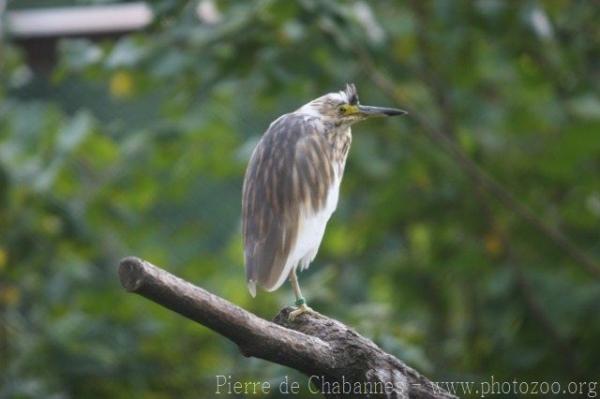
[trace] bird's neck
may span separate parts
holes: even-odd
[[[343,173],[347,156],[349,152],[352,140],[351,129],[349,125],[331,127],[330,129],[326,129],[327,138],[331,146],[331,158],[336,165],[336,173],[341,177]]]
[[[343,137],[350,136],[351,138],[351,128],[350,124],[341,124],[325,120],[322,122],[325,127],[325,131],[329,139],[334,141],[338,139]]]

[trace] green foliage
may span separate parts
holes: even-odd
[[[113,40],[61,39],[57,45],[58,64],[50,73],[30,69],[18,44],[4,44],[0,111],[0,398],[131,398],[211,397],[216,374],[231,375],[240,380],[266,380],[277,384],[287,374],[302,382],[304,377],[260,360],[242,358],[234,346],[212,333],[142,299],[123,293],[114,270],[121,257],[133,254],[147,259],[269,319],[293,298],[288,286],[251,300],[245,288],[240,233],[241,182],[250,151],[271,120],[317,96],[355,81],[364,104],[405,106],[449,134],[464,151],[550,225],[558,227],[581,248],[600,260],[600,92],[598,70],[599,8],[588,2],[416,1],[412,3],[308,0],[297,1],[215,2],[221,19],[214,24],[198,23],[195,2],[152,1],[156,19],[148,30]],[[329,226],[317,261],[299,278],[311,306],[349,324],[435,380],[526,380],[593,381],[600,375],[600,284],[559,248],[485,193],[425,133],[416,118],[371,121],[356,127],[339,206]],[[364,51],[381,71],[391,77],[404,104],[393,104],[374,83],[356,51]],[[57,1],[52,4],[87,4],[107,1]],[[41,5],[49,2],[28,1],[17,7]]]

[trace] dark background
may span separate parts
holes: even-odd
[[[600,256],[600,8],[593,1],[225,1],[191,2],[164,0],[150,3],[155,18],[147,27],[132,32],[37,38],[14,37],[4,23],[0,96],[0,398],[211,398],[217,373],[235,379],[269,381],[275,386],[287,375],[305,385],[306,378],[288,369],[241,356],[235,346],[219,336],[120,288],[115,270],[120,257],[138,255],[268,319],[294,300],[288,285],[252,300],[245,287],[240,230],[240,202],[243,173],[253,146],[271,121],[326,92],[340,90],[347,81],[356,83],[363,103],[408,108],[411,116],[357,124],[337,210],[329,224],[318,258],[299,279],[311,307],[350,325],[433,380],[486,381],[600,381],[600,291],[598,267]],[[112,1],[8,1],[7,12],[44,6],[108,4]],[[465,154],[501,185],[492,195],[470,163],[456,161]],[[532,210],[534,217],[524,217],[519,204]]]

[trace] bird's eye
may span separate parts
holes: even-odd
[[[348,107],[345,105],[340,105],[339,108],[340,113],[344,114],[345,113],[348,111]]]

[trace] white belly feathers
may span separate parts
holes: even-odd
[[[303,210],[299,218],[297,239],[285,265],[284,270],[276,284],[267,291],[273,291],[280,287],[285,281],[293,268],[299,266],[301,270],[307,269],[310,263],[315,258],[324,235],[325,228],[327,223],[337,206],[339,195],[339,189],[342,176],[336,173],[336,176],[328,191],[326,203],[323,209],[315,213],[308,206]]]

